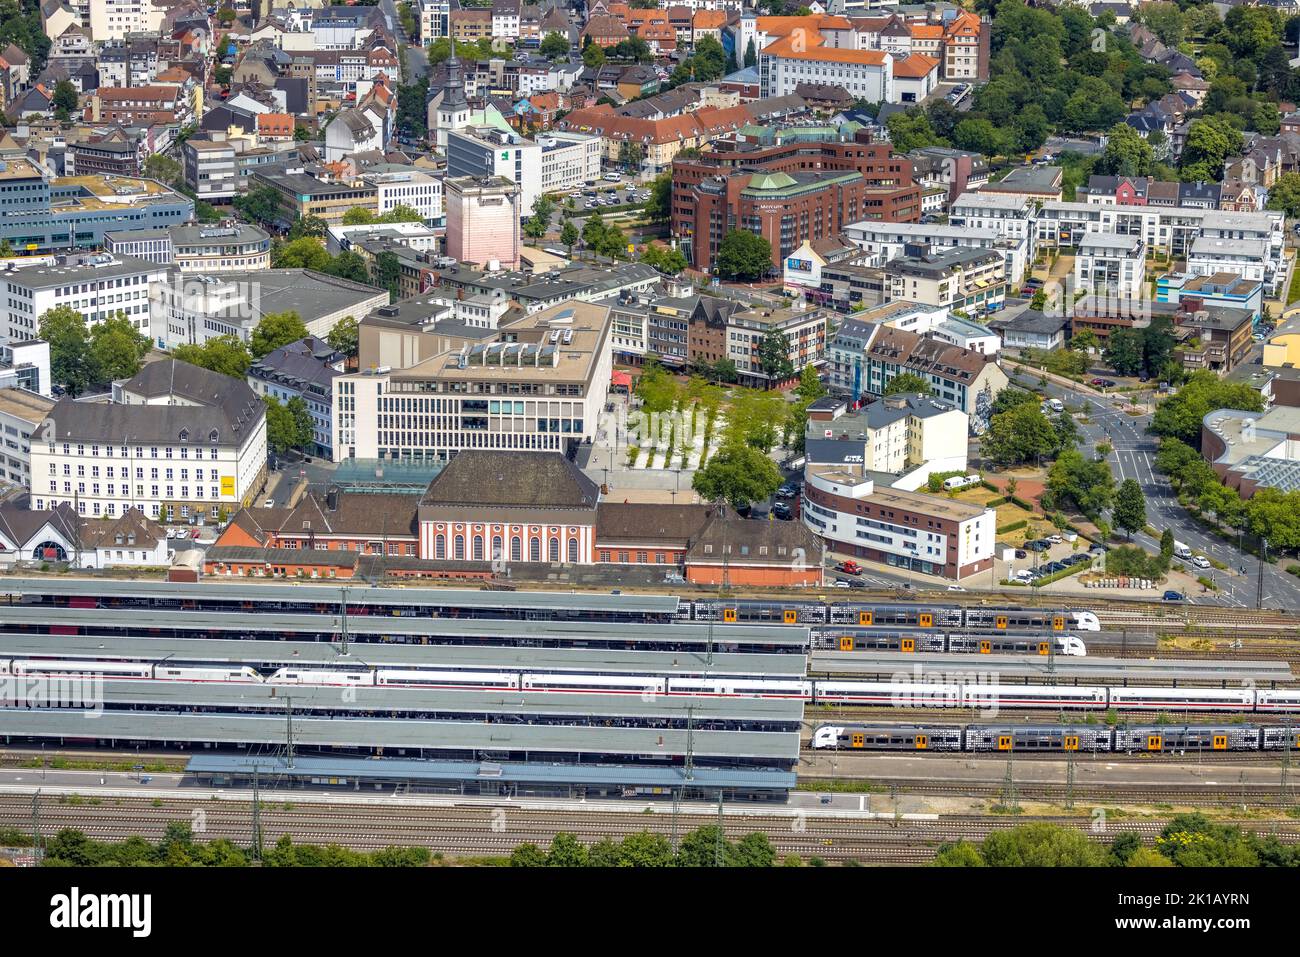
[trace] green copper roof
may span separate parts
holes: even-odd
[[[769,173],[755,175],[746,188],[746,192],[756,190],[775,190],[784,189],[796,185],[796,180],[788,174],[781,172]]]

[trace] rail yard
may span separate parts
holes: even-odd
[[[306,841],[326,835],[359,849],[409,842],[461,855],[487,855],[539,835],[695,827],[718,805],[733,828],[761,826],[781,852],[878,863],[924,863],[939,843],[1007,826],[977,811],[1009,798],[1038,802],[1044,819],[1083,825],[1068,809],[1091,803],[1280,810],[1291,802],[1289,768],[1300,746],[1296,624],[1268,614],[1228,639],[1207,608],[1178,620],[1129,608],[1039,608],[961,603],[680,599],[673,596],[268,584],[205,584],[12,578],[0,603],[0,827],[31,813],[31,788],[40,775],[40,827],[51,832],[74,820],[96,836],[155,835],[197,800],[214,801],[211,835],[238,838],[254,786],[269,803],[264,823]],[[506,832],[484,833],[475,822],[504,800],[530,806]],[[93,689],[93,708],[57,698],[73,684]],[[786,814],[810,815],[809,829],[792,838]],[[145,761],[164,769],[143,778]],[[1295,841],[1294,824],[1277,833]]]

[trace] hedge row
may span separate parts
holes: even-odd
[[[1015,521],[1002,526],[998,526],[996,531],[999,535],[1011,532],[1024,528],[1028,525],[1028,519]]]

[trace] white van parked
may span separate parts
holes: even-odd
[[[978,484],[981,480],[979,475],[968,475],[966,476],[956,476],[946,479],[943,484],[944,489],[948,491],[962,489]]]

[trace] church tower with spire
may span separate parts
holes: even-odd
[[[451,54],[447,62],[447,78],[442,91],[442,98],[437,111],[437,147],[445,152],[447,144],[447,131],[464,128],[469,123],[470,107],[466,97],[461,65],[455,53],[455,40],[451,39]]]

